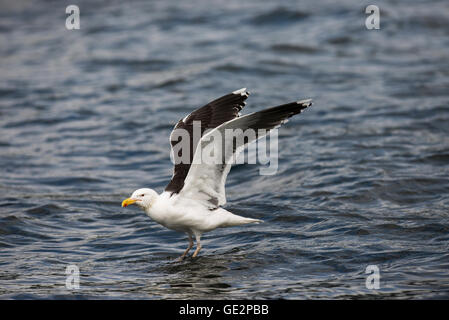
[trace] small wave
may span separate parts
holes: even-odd
[[[327,41],[329,44],[340,45],[346,45],[352,42],[352,38],[349,36],[336,36],[338,37],[333,37],[328,39]]]
[[[294,44],[275,44],[277,45],[273,45],[270,47],[273,51],[281,53],[299,53],[310,54],[319,52],[320,50],[319,48],[310,46]]]
[[[308,17],[310,15],[305,12],[297,10],[290,10],[283,7],[279,7],[270,11],[263,13],[251,18],[250,23],[257,25],[265,25],[282,24],[300,21]]]
[[[422,157],[415,161],[425,163],[440,165],[445,165],[449,164],[449,153],[444,152],[442,153],[437,153],[423,157]]]
[[[104,183],[105,181],[101,179],[97,178],[87,177],[60,177],[56,178],[39,178],[39,180],[42,184],[55,186],[80,185],[99,183]]]
[[[121,68],[132,70],[134,72],[157,71],[161,71],[165,70],[173,63],[169,60],[159,59],[140,59],[118,58],[93,58],[86,61],[85,60],[83,64],[86,70],[90,72],[106,67]]]
[[[34,216],[49,215],[63,211],[65,209],[57,205],[53,204],[48,204],[44,205],[32,208],[25,211],[26,213],[31,215]]]
[[[256,74],[262,76],[266,76],[284,74],[289,72],[285,70],[279,70],[279,68],[271,68],[255,67],[251,67],[239,65],[232,63],[226,63],[228,64],[223,64],[215,67],[214,70],[218,71],[231,72],[237,72],[242,73],[242,72],[250,74]]]

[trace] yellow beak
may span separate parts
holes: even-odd
[[[136,200],[129,198],[128,198],[124,200],[121,205],[123,207],[127,207],[127,206],[135,203],[136,201]]]

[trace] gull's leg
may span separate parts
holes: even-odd
[[[197,256],[202,247],[200,242],[201,234],[195,234],[197,246],[195,251],[193,255],[192,256],[194,259]]]
[[[181,261],[183,260],[193,246],[193,240],[191,234],[188,234],[189,245],[185,252],[182,255],[178,260]]]

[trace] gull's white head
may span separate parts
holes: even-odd
[[[155,191],[151,189],[147,188],[142,188],[133,192],[133,193],[130,198],[125,199],[122,203],[122,207],[127,207],[128,205],[135,204],[140,207],[144,209],[149,209],[157,198],[159,194]]]

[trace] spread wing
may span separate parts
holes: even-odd
[[[172,160],[175,164],[172,179],[164,190],[173,193],[177,193],[183,188],[185,179],[189,171],[197,145],[206,130],[215,128],[226,122],[235,118],[239,117],[239,113],[245,105],[245,101],[249,95],[245,87],[217,99],[194,111],[184,118],[178,121],[173,130],[170,136],[170,142],[172,150]],[[175,150],[177,145],[182,139],[183,136],[176,134],[183,131],[187,133],[190,140],[189,148],[183,148]],[[200,134],[195,138],[193,130],[194,126],[194,121],[200,125]],[[189,154],[182,154],[186,152]]]
[[[289,118],[301,112],[312,104],[310,99],[290,103],[253,113],[233,119],[222,124],[216,128],[208,132],[202,137],[196,150],[192,164],[184,182],[184,186],[177,196],[199,201],[211,209],[213,209],[226,203],[225,186],[227,176],[231,168],[232,162],[236,155],[244,149],[245,145],[265,135],[272,129],[281,125]],[[213,150],[214,156],[214,161],[206,161],[202,151]],[[257,134],[249,135],[245,134],[246,129],[251,129]],[[233,132],[233,138],[226,138],[226,132]]]

